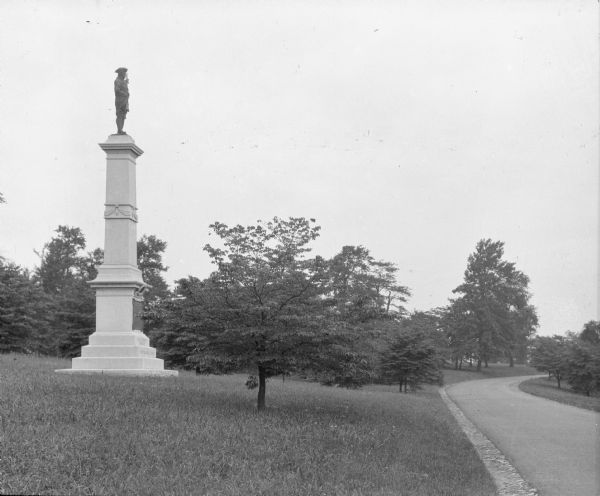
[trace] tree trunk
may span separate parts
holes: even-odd
[[[478,372],[482,371],[481,370],[482,361],[481,358],[478,358],[477,360],[477,364],[476,371]]]
[[[513,353],[509,353],[509,367],[514,367],[514,358],[512,354]]]
[[[265,404],[266,382],[266,371],[264,367],[259,365],[258,367],[259,377],[259,386],[257,406],[258,410],[261,410],[265,408]]]
[[[484,359],[484,367],[487,368],[489,367],[488,360],[488,359],[486,356]]]

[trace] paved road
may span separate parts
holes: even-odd
[[[530,377],[512,377],[471,381],[456,384],[447,388],[447,393],[458,405],[465,414],[509,459],[525,479],[538,489],[542,496],[600,496],[600,414],[522,393],[518,388],[519,382]]]

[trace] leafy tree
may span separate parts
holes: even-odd
[[[84,249],[86,244],[85,238],[80,228],[60,225],[55,231],[58,234],[43,246],[42,252],[37,252],[41,262],[35,273],[39,279],[45,291],[50,294],[55,294],[59,293],[75,279],[81,275],[82,264],[83,260],[79,252]]]
[[[40,287],[33,282],[27,271],[14,264],[7,262],[0,257],[0,352],[27,352],[36,351],[38,345],[36,338],[39,331],[47,327],[46,313],[48,300]]]
[[[339,313],[345,318],[353,321],[364,322],[370,319],[401,315],[405,312],[402,304],[410,294],[408,288],[397,284],[395,275],[398,269],[395,265],[389,262],[377,261],[372,257],[367,249],[361,246],[344,246],[341,252],[334,256],[329,263],[329,295],[336,306]]]
[[[537,316],[534,307],[530,305],[528,288],[529,278],[515,268],[515,264],[503,260],[504,243],[485,239],[478,242],[475,252],[469,256],[463,283],[452,292],[459,294],[459,298],[451,301],[454,324],[461,322],[465,326],[461,331],[460,344],[474,344],[477,361],[477,370],[480,370],[482,361],[487,365],[489,358],[498,353],[503,353],[512,358],[516,348],[523,345],[534,332],[537,325]],[[456,319],[458,311],[461,315]]]
[[[478,345],[477,338],[476,323],[473,315],[467,307],[462,299],[453,299],[450,304],[441,311],[440,327],[444,330],[450,351],[450,358],[454,364],[455,369],[462,370],[464,360],[471,360],[477,353]]]
[[[567,367],[567,381],[574,391],[590,396],[592,393],[600,391],[600,345],[590,343],[580,339],[573,342],[566,357]]]
[[[546,372],[557,380],[558,387],[561,388],[561,381],[568,370],[568,363],[567,358],[569,350],[569,340],[563,336],[557,335],[551,337],[537,336],[533,342],[530,353],[530,364],[538,370]]]
[[[6,203],[6,201],[2,193],[0,193],[0,204],[2,203]]]
[[[574,336],[570,341],[569,349],[566,357],[567,367],[566,377],[569,384],[576,392],[583,393],[589,396],[593,393],[600,391],[600,322],[594,321],[590,321],[584,325],[583,329],[578,336]]]
[[[398,384],[400,391],[408,392],[409,387],[413,390],[419,389],[421,384],[425,383],[436,384],[442,384],[441,358],[432,339],[426,336],[425,332],[403,329],[398,332],[390,348],[383,354],[382,363],[382,370],[384,379],[391,383]]]
[[[205,284],[210,287],[211,298],[203,301],[205,317],[212,324],[202,329],[201,342],[191,360],[200,371],[222,373],[251,368],[257,371],[258,397],[257,403],[259,410],[265,407],[266,380],[269,376],[291,373],[307,374],[324,382],[332,381],[343,384],[358,377],[369,377],[367,363],[352,347],[354,335],[336,315],[324,297],[327,291],[328,264],[320,257],[306,258],[309,243],[317,238],[320,229],[312,219],[292,218],[285,220],[275,217],[272,221],[244,227],[239,225],[233,227],[217,222],[209,226],[220,239],[224,248],[218,248],[208,244],[205,248],[217,269]]]
[[[40,351],[68,357],[76,356],[79,351],[95,328],[95,294],[87,283],[91,275],[95,276],[95,262],[100,253],[97,249],[90,254],[83,254],[86,244],[85,237],[80,228],[60,225],[56,231],[57,235],[47,243],[39,254],[41,262],[34,275],[50,298],[49,318],[51,328],[47,335],[38,335],[38,340],[45,347]]]
[[[600,322],[596,321],[588,321],[584,326],[584,328],[578,337],[583,341],[595,345],[600,345]]]
[[[162,257],[168,244],[154,235],[144,235],[137,241],[137,261],[139,269],[142,271],[142,275],[145,282],[151,286],[145,297],[145,301],[148,302],[161,298],[166,298],[169,294],[168,286],[162,274],[169,269],[163,265]]]
[[[212,311],[218,304],[214,297],[210,278],[204,281],[192,276],[178,280],[171,298],[150,301],[145,306],[143,316],[146,328],[150,329],[150,338],[160,357],[165,360],[165,364],[170,367],[187,368],[193,368],[196,366],[187,358],[193,355],[201,344],[201,337],[204,332],[217,332],[225,328],[220,321],[211,318]]]

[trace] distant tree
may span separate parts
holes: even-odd
[[[445,361],[451,359],[451,351],[449,347],[447,336],[442,326],[442,321],[444,314],[444,310],[440,308],[436,308],[428,311],[414,311],[410,313],[408,317],[402,320],[402,327],[416,333],[420,333],[431,342],[435,346],[438,356]]]
[[[6,201],[2,193],[0,193],[0,204],[2,203],[6,203]]]
[[[584,328],[579,335],[579,338],[583,341],[595,345],[600,345],[600,322],[596,321],[588,321],[584,326]]]
[[[59,293],[75,279],[79,277],[81,273],[83,259],[80,252],[85,248],[86,243],[85,238],[80,228],[61,225],[54,231],[58,234],[45,244],[41,252],[36,252],[40,258],[40,265],[35,271],[36,276],[38,277],[45,291],[50,294],[55,294]]]
[[[40,286],[33,282],[27,271],[12,263],[6,261],[0,257],[0,352],[29,352],[36,351],[37,345],[36,338],[39,331],[44,329],[48,326],[47,313],[48,300]]]
[[[144,235],[137,241],[137,261],[139,269],[142,271],[142,275],[145,282],[151,286],[145,297],[145,301],[149,302],[159,298],[166,298],[169,294],[168,286],[162,274],[169,269],[163,263],[162,258],[168,244],[154,235]]]
[[[150,329],[149,336],[159,355],[168,367],[187,368],[193,368],[197,367],[187,358],[194,355],[202,344],[202,335],[208,332],[213,333],[226,329],[221,321],[212,317],[219,302],[215,300],[210,278],[203,281],[193,276],[176,281],[172,297],[164,299],[152,300],[145,305],[143,316],[146,328]]]
[[[590,396],[593,393],[600,392],[600,345],[594,344],[581,340],[577,340],[570,344],[568,356],[566,357],[567,367],[566,375],[567,381],[574,391]]]
[[[407,392],[409,387],[413,390],[418,390],[423,383],[436,384],[441,384],[443,379],[441,368],[441,358],[432,339],[428,338],[424,331],[404,330],[400,331],[395,337],[389,349],[383,354],[382,363],[382,375],[389,383],[398,384],[401,391]]]
[[[56,230],[57,235],[48,242],[38,254],[40,258],[40,265],[35,271],[35,276],[50,299],[49,313],[50,329],[46,335],[39,335],[38,340],[44,347],[39,351],[69,357],[76,356],[79,351],[95,328],[95,294],[87,283],[92,275],[95,276],[94,262],[99,255],[98,249],[89,254],[84,254],[86,240],[80,228],[60,225]]]
[[[539,336],[534,339],[530,353],[530,364],[538,370],[546,372],[557,380],[558,387],[561,388],[561,381],[568,370],[568,366],[569,340],[563,336],[555,335],[551,337]]]
[[[566,379],[570,386],[577,392],[585,394],[589,396],[593,393],[600,392],[600,322],[594,321],[590,321],[584,325],[583,330],[577,335],[571,337],[569,348],[566,359],[567,364]]]
[[[446,335],[446,339],[450,350],[450,358],[454,364],[455,370],[462,370],[464,360],[470,360],[476,355],[479,348],[477,328],[477,324],[473,314],[462,299],[451,299],[449,305],[443,309],[440,321],[440,325]]]
[[[327,291],[327,263],[320,257],[306,258],[309,243],[317,238],[320,229],[312,219],[292,218],[285,220],[275,217],[272,221],[244,227],[239,225],[233,227],[217,222],[211,225],[212,231],[220,238],[223,249],[207,244],[205,249],[217,268],[206,283],[210,288],[211,297],[203,302],[206,319],[213,323],[202,330],[200,343],[191,360],[199,371],[221,373],[252,368],[257,371],[257,381],[249,381],[249,386],[258,385],[258,409],[265,408],[266,379],[271,376],[292,373],[306,374],[325,382],[344,384],[360,376],[371,377],[366,362],[352,347],[355,336],[336,315],[324,297]]]
[[[341,252],[334,256],[329,262],[328,278],[329,296],[340,314],[346,319],[361,322],[376,318],[383,318],[403,315],[405,311],[402,305],[410,295],[410,291],[405,287],[398,284],[396,278],[397,267],[390,262],[378,261],[373,258],[364,246],[344,246]]]
[[[475,252],[469,256],[463,283],[452,292],[459,294],[458,298],[451,301],[452,310],[456,318],[456,312],[462,312],[462,317],[453,319],[455,323],[462,322],[465,326],[459,343],[474,342],[477,359],[477,370],[480,370],[482,361],[487,365],[489,359],[497,353],[507,354],[512,364],[514,351],[524,343],[535,331],[537,320],[535,309],[529,302],[530,296],[528,289],[529,278],[515,268],[515,264],[503,260],[504,250],[504,243],[485,239],[478,242]]]

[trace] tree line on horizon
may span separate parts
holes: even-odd
[[[171,291],[164,279],[166,268],[161,260],[168,244],[153,235],[145,235],[138,241],[138,264],[146,282],[152,286],[143,309],[144,330],[168,367],[187,368],[202,373],[247,372],[249,388],[258,387],[258,408],[265,406],[266,384],[268,377],[293,375],[331,385],[357,387],[370,382],[393,383],[401,390],[417,389],[422,383],[441,383],[443,365],[459,368],[475,363],[478,370],[495,360],[525,362],[528,346],[537,326],[537,314],[530,300],[527,276],[503,259],[503,242],[482,239],[468,259],[464,278],[446,307],[408,313],[404,306],[411,291],[396,280],[398,269],[393,263],[375,259],[364,246],[345,246],[331,259],[311,255],[310,245],[321,233],[313,218],[274,218],[268,222],[257,221],[256,225],[231,227],[217,221],[209,227],[215,242],[204,247],[215,270],[203,280],[192,275],[178,280]],[[39,252],[40,264],[32,272],[0,258],[0,352],[25,352],[67,357],[77,356],[95,326],[95,296],[87,282],[96,277],[96,267],[102,263],[102,249],[86,250],[85,237],[78,227],[59,226],[54,237]]]

